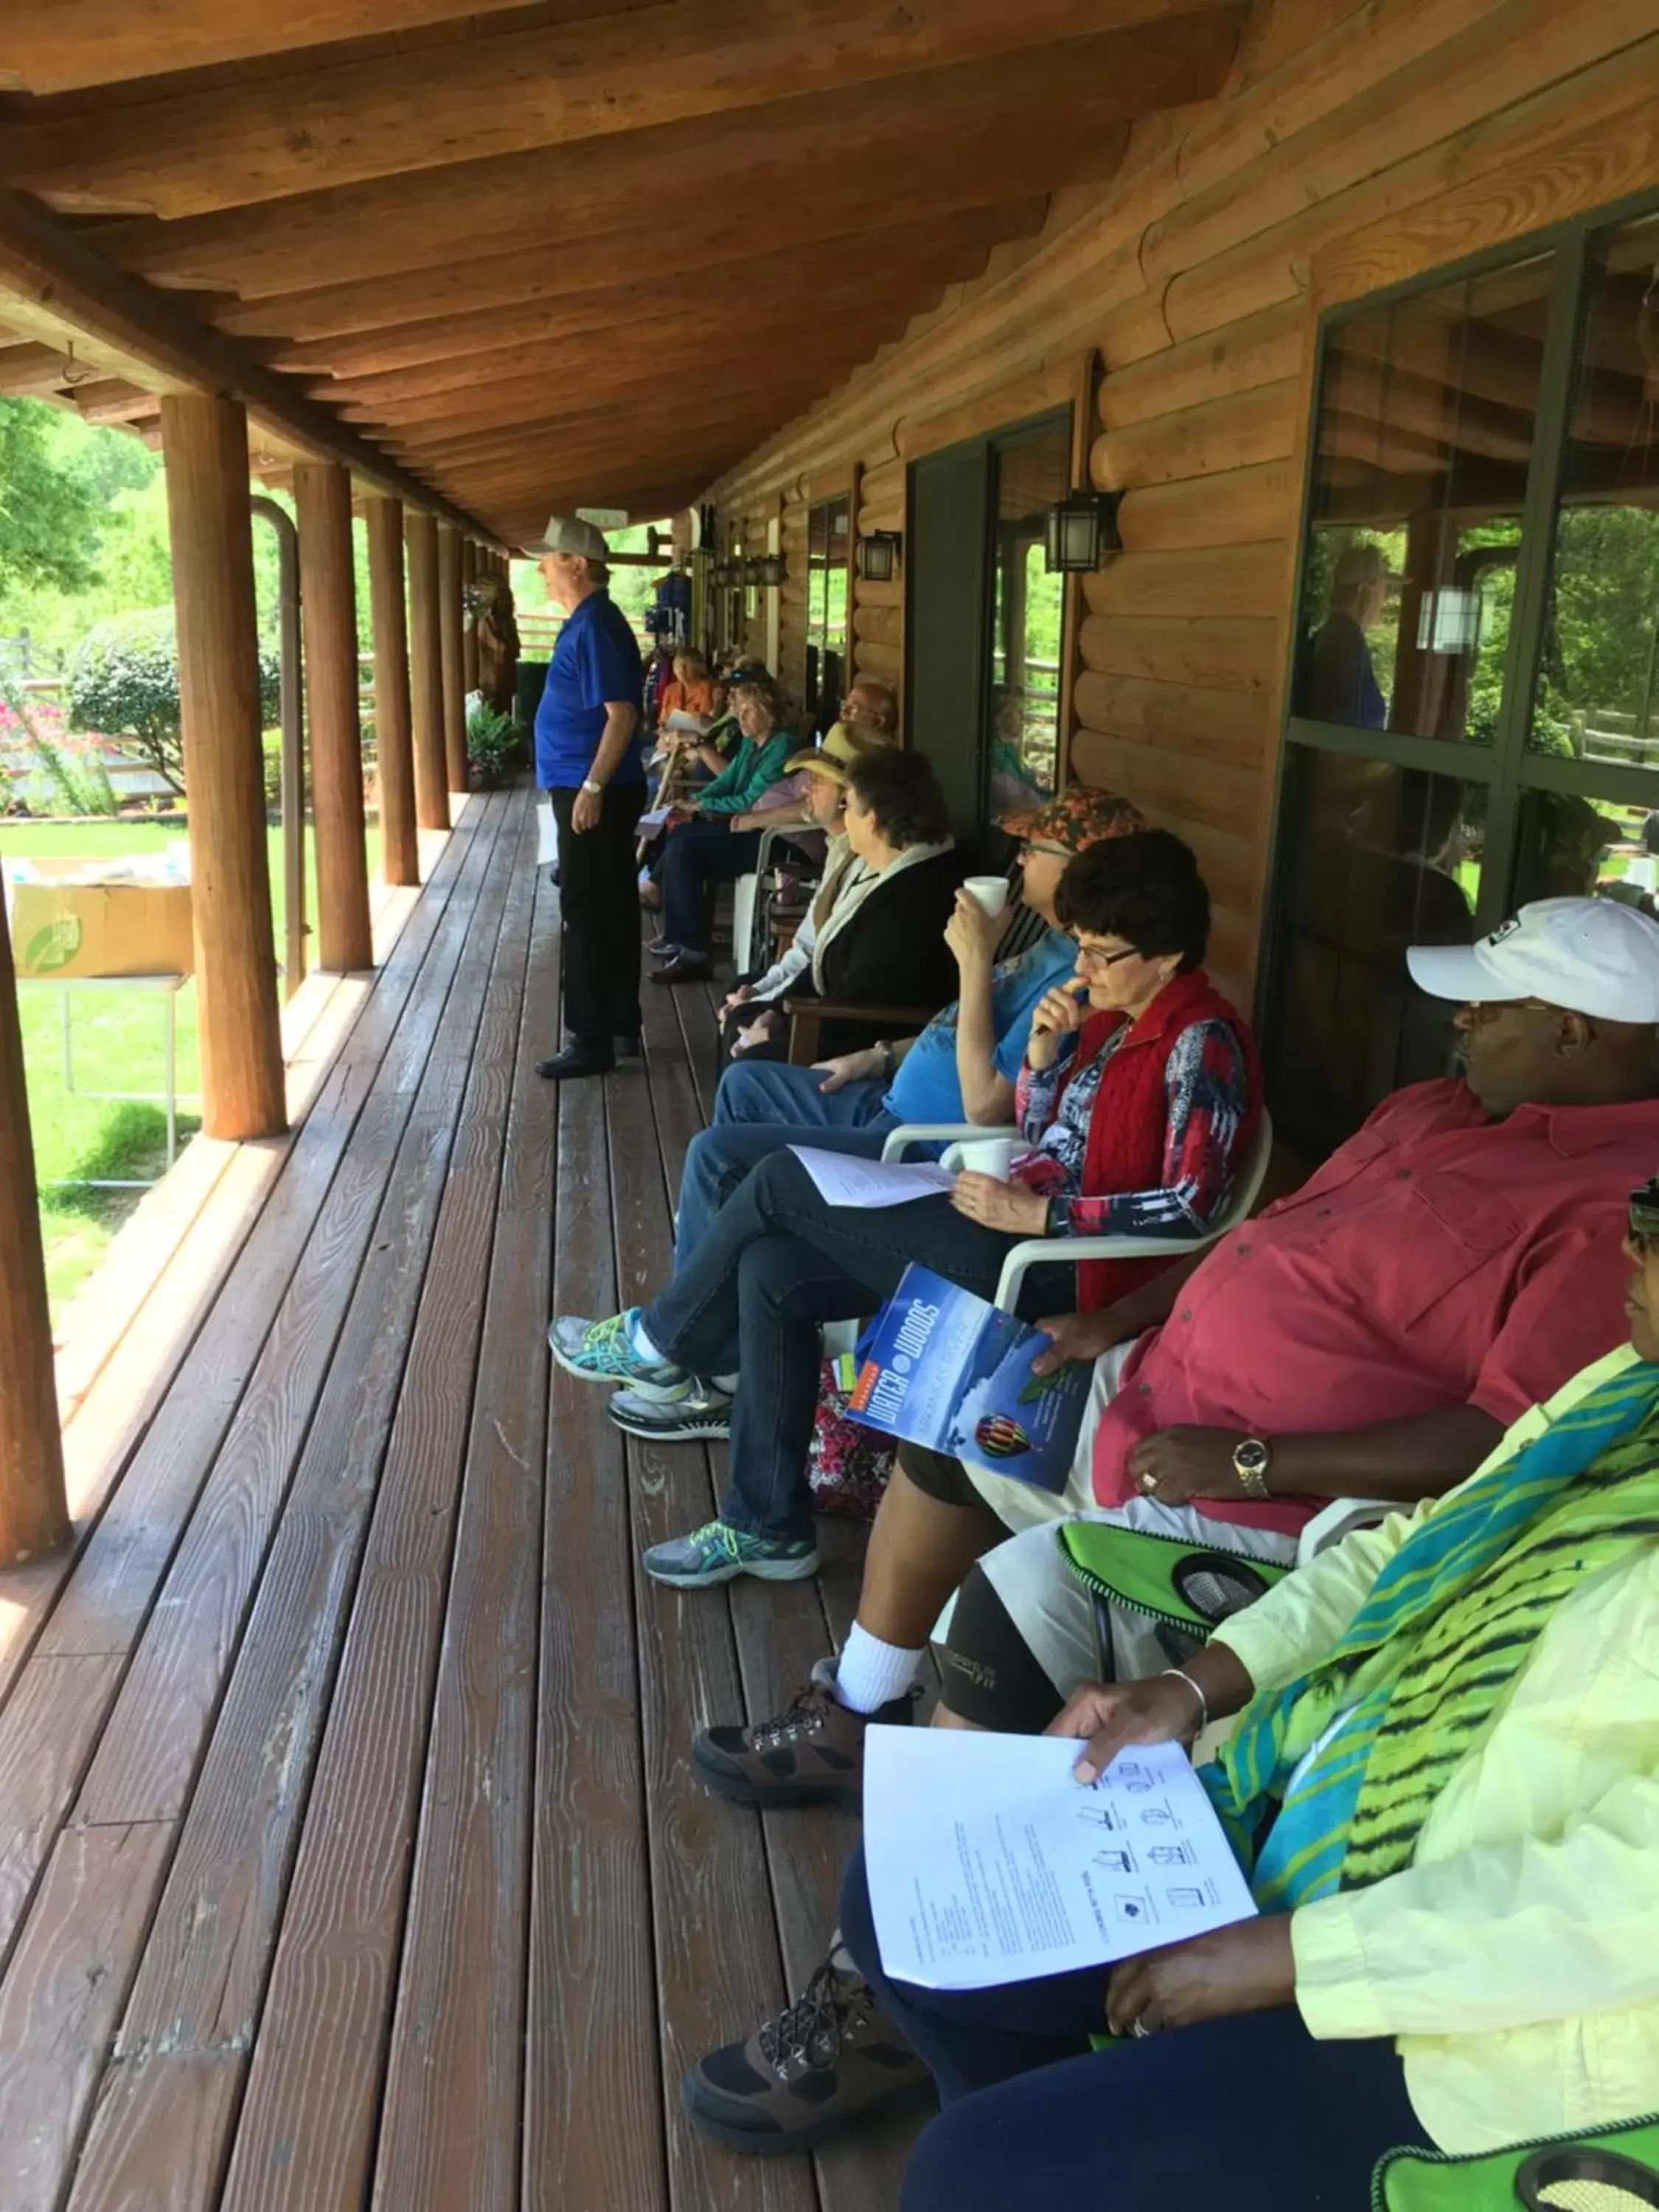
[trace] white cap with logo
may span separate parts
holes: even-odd
[[[550,517],[543,538],[526,544],[522,550],[527,555],[539,557],[553,553],[600,562],[607,560],[609,552],[607,539],[595,526],[579,518],[564,518],[556,514]]]
[[[1659,923],[1629,904],[1612,898],[1559,897],[1528,903],[1517,915],[1471,946],[1413,945],[1405,956],[1413,981],[1433,997],[1463,1003],[1534,999],[1587,1017],[1636,1024],[1659,1024]]]

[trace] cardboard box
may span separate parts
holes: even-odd
[[[8,893],[13,956],[18,976],[47,980],[191,974],[194,953],[191,890],[187,883],[88,883],[86,861],[40,860],[29,863],[27,879],[10,882]]]

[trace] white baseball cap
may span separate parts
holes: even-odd
[[[1421,945],[1408,947],[1406,957],[1410,975],[1420,988],[1436,998],[1463,1003],[1533,999],[1589,1017],[1636,1024],[1659,1024],[1659,923],[1629,904],[1607,897],[1560,897],[1530,902],[1494,931],[1471,946]]]
[[[607,539],[595,526],[580,519],[566,519],[555,514],[550,517],[544,537],[524,546],[524,553],[538,557],[552,553],[602,562],[609,557]]]

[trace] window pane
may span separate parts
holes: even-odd
[[[1069,422],[1060,420],[997,441],[994,451],[997,490],[993,591],[990,718],[992,741],[990,805],[994,815],[1028,806],[1055,789],[1058,766],[1060,647],[1065,579],[1045,572],[1043,543],[1046,513],[1068,489],[1071,434]]]
[[[1297,714],[1323,721],[1492,745],[1499,708],[1522,506],[1532,446],[1553,263],[1543,257],[1341,320],[1328,336],[1322,381],[1295,698]]]
[[[1532,750],[1631,765],[1659,766],[1659,216],[1606,232],[1592,242],[1580,352],[1554,543],[1553,581],[1528,745]]]
[[[1611,896],[1654,913],[1656,884],[1659,883],[1659,811],[1534,789],[1521,794],[1512,906],[1546,897],[1592,895]]]
[[[1485,786],[1293,744],[1288,750],[1279,832],[1285,860],[1275,956],[1276,990],[1269,1046],[1273,1113],[1291,1143],[1321,1154],[1345,1139],[1385,1095],[1402,1084],[1446,1073],[1451,1044],[1450,1010],[1423,996],[1409,981],[1403,957],[1409,944],[1470,942],[1484,852]]]

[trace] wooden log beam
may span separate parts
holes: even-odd
[[[375,738],[384,881],[392,886],[415,886],[420,881],[404,568],[403,508],[398,501],[376,495],[365,502],[364,514],[368,547],[374,666]]]
[[[405,511],[404,522],[408,564],[410,675],[416,817],[421,829],[449,829],[441,657],[437,525],[428,512]]]
[[[76,387],[70,393],[77,411],[84,421],[93,424],[130,423],[159,417],[160,398],[150,390],[123,379],[100,380]]]
[[[303,451],[339,462],[367,480],[422,506],[434,504],[433,495],[368,441],[294,390],[289,380],[262,368],[240,345],[203,325],[152,288],[108,265],[84,240],[25,196],[0,188],[0,289],[7,322],[60,343],[64,337],[86,332],[114,373],[159,392],[228,394],[240,400],[259,422],[296,442]],[[450,520],[475,527],[470,518],[449,509]]]
[[[265,826],[246,410],[232,398],[173,394],[163,398],[161,415],[178,638],[185,779],[188,788],[204,1127],[209,1136],[238,1141],[283,1133],[287,1118]]]
[[[465,12],[475,17],[522,6],[524,0],[473,0],[464,12],[457,0],[306,0],[276,9],[265,0],[216,0],[208,8],[198,0],[149,0],[138,9],[127,0],[60,0],[52,8],[22,9],[7,26],[5,64],[0,77],[40,95],[153,76],[390,33],[406,34],[423,25],[441,24]],[[629,0],[581,0],[585,16],[631,3]]]
[[[56,392],[68,383],[76,370],[62,345],[28,342],[0,347],[0,392],[8,395],[39,397]]]
[[[779,103],[763,132],[734,131],[719,118],[506,161],[489,161],[167,222],[149,218],[92,226],[86,234],[112,262],[137,274],[237,294],[244,301],[280,291],[314,292],[323,272],[332,289],[503,253],[510,240],[524,283],[576,293],[614,284],[623,270],[635,281],[884,227],[922,204],[940,216],[1110,177],[1122,152],[1120,127],[1138,107],[1182,94],[1224,66],[1232,42],[1231,19],[1189,16],[1190,55],[1168,58],[1126,86],[1091,54],[1056,48],[937,74],[919,106],[914,85],[879,85],[855,94]],[[422,284],[405,300],[400,319],[448,311]]]
[[[471,158],[502,157],[706,117],[722,118],[894,79],[906,84],[918,109],[931,102],[927,76],[967,63],[994,64],[1042,46],[1093,44],[1136,98],[1135,78],[1153,63],[1180,57],[1189,38],[1190,0],[1028,0],[1016,11],[1001,0],[796,0],[785,15],[769,0],[729,0],[712,13],[704,0],[664,0],[646,10],[571,25],[538,26],[244,83],[234,77],[161,96],[101,103],[94,131],[76,112],[15,124],[0,136],[0,178],[70,213],[136,208],[169,220],[454,163],[459,148]]]
[[[67,1540],[70,1528],[35,1171],[12,953],[3,902],[0,902],[0,1569],[37,1560]]]
[[[706,330],[761,301],[806,312],[828,294],[861,285],[884,270],[966,266],[998,240],[1032,234],[1041,227],[1048,201],[1042,195],[896,222],[818,242],[808,260],[793,246],[653,279],[624,281],[571,294],[556,258],[529,261],[521,252],[488,254],[430,273],[416,301],[380,300],[379,285],[342,286],[226,306],[214,316],[222,330],[282,337],[266,353],[270,366],[348,377],[422,365],[481,347],[502,348],[561,336],[632,328],[650,316],[696,316]]]
[[[438,525],[439,637],[445,757],[449,792],[464,796],[469,788],[468,778],[463,644],[464,619],[461,577],[461,537],[452,526]]]
[[[294,493],[298,526],[306,686],[318,878],[319,966],[336,973],[369,970],[374,964],[366,854],[349,472],[337,464],[315,463],[295,470]]]

